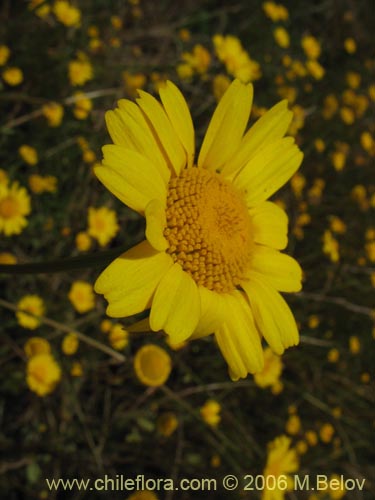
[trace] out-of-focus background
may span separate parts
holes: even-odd
[[[374,207],[375,110],[374,2],[342,0],[288,1],[281,4],[268,1],[146,0],[2,1],[0,12],[0,264],[52,261],[132,245],[143,238],[144,221],[110,194],[93,175],[93,166],[101,160],[101,146],[110,142],[103,115],[121,98],[135,99],[140,88],[157,95],[158,87],[168,78],[177,84],[189,102],[199,146],[215,105],[234,77],[255,84],[251,124],[279,100],[286,98],[295,115],[289,131],[306,155],[300,170],[274,198],[288,212],[290,237],[287,252],[299,260],[304,272],[303,292],[286,297],[297,319],[302,342],[279,358],[267,350],[265,372],[233,384],[212,337],[171,347],[162,335],[129,332],[134,317],[119,322],[105,317],[105,303],[91,288],[104,264],[57,273],[0,275],[0,496],[7,499],[89,499],[175,500],[213,498],[282,500],[374,499],[375,495],[374,325],[375,247]],[[152,481],[136,487],[155,491],[137,492],[108,483],[106,490],[79,483],[51,485],[51,479],[137,478],[137,474]],[[145,345],[164,385],[157,387],[134,361]],[[152,480],[195,480],[187,491],[156,491]],[[310,476],[312,486],[318,474],[327,476],[327,488],[298,489],[292,478]],[[277,478],[289,476],[288,488],[280,481],[276,486],[251,483],[244,475],[259,476],[264,472]],[[221,481],[230,473],[240,478],[238,489],[224,490]],[[217,489],[204,485],[203,478],[215,479]]]

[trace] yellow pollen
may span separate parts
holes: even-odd
[[[214,291],[225,293],[235,289],[243,280],[248,264],[251,248],[253,243],[250,217],[242,195],[227,181],[219,174],[199,168],[195,167],[188,169],[184,169],[179,177],[174,177],[169,181],[166,213],[167,225],[164,234],[169,243],[169,248],[167,252],[171,254],[173,260],[181,265],[184,271],[190,274],[196,283]]]
[[[8,196],[0,201],[0,216],[6,219],[11,218],[19,214],[19,209],[17,201],[12,198],[13,197]]]

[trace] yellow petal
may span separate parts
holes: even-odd
[[[238,148],[247,125],[251,109],[253,94],[253,88],[251,84],[245,85],[236,79],[229,87],[221,99],[213,115],[207,130],[201,149],[198,160],[198,166],[214,170],[220,169],[233,155]]]
[[[244,192],[245,197],[248,207],[252,207],[267,199],[289,180],[299,167],[302,161],[303,154],[295,144],[293,138],[288,137],[279,140],[274,143],[269,144],[250,160],[234,179],[233,184],[240,190]]]
[[[186,165],[187,157],[177,134],[168,118],[165,111],[160,103],[151,95],[141,90],[138,91],[140,98],[136,99],[139,106],[145,114],[148,120],[152,131],[156,139],[159,140],[164,151],[166,160],[170,163],[170,167],[176,172],[177,176]]]
[[[246,277],[250,279],[253,272],[261,274],[266,281],[277,290],[287,292],[297,292],[301,290],[302,271],[296,260],[289,256],[271,248],[255,245],[252,256],[250,266],[250,270]]]
[[[148,203],[154,199],[159,199],[165,206],[167,193],[166,183],[162,178],[157,167],[145,157],[134,151],[115,145],[108,145],[103,147],[104,158],[101,166],[94,167],[94,172],[103,184],[124,203],[133,209],[143,213]]]
[[[155,199],[149,202],[145,209],[146,225],[146,229],[145,234],[148,241],[156,250],[160,251],[164,251],[169,247],[168,242],[164,236],[163,232],[166,226],[166,215],[165,208],[160,201]]]
[[[210,335],[218,329],[225,320],[225,304],[221,295],[221,294],[212,291],[200,285],[198,289],[200,297],[201,309],[201,316],[194,332],[190,339],[195,339]]]
[[[284,249],[287,245],[288,218],[286,214],[282,209],[272,202],[266,201],[249,210],[249,214],[250,214],[254,240],[257,243],[277,249]]]
[[[298,344],[299,340],[298,331],[295,320],[286,302],[278,292],[258,276],[252,275],[250,280],[241,284],[247,295],[250,302],[256,324],[258,328],[274,352],[280,355],[283,353],[285,348]]]
[[[216,339],[224,357],[229,365],[231,376],[234,380],[246,377],[248,373],[254,373],[262,370],[263,366],[263,353],[259,334],[255,326],[250,307],[248,303],[240,292],[235,291],[231,294],[226,294],[222,296],[225,302],[226,320],[223,324],[217,331],[215,335]]]
[[[105,116],[107,127],[111,137],[114,143],[124,148],[133,150],[141,154],[158,166],[160,173],[165,181],[169,182],[170,171],[166,161],[161,150],[152,134],[144,116],[142,112],[136,104],[124,99],[118,102],[121,109],[116,109],[113,111],[108,111]]]
[[[237,173],[244,165],[264,147],[268,144],[282,138],[285,134],[292,120],[293,114],[287,107],[287,101],[283,100],[274,106],[261,117],[248,131],[243,138],[237,152],[224,167],[222,171],[223,175],[229,175]]]
[[[154,331],[164,330],[171,338],[171,343],[179,343],[191,336],[197,326],[200,315],[200,301],[197,286],[193,279],[185,272],[184,272],[179,264],[175,263],[169,270],[160,282],[155,294],[151,308],[150,319],[150,325]]]
[[[170,121],[186,152],[187,158],[187,163],[188,167],[193,166],[195,145],[193,121],[190,112],[184,97],[177,87],[170,81],[167,81],[164,86],[161,87],[159,92],[162,103]]]
[[[107,310],[107,314],[112,317],[126,317],[140,312],[150,307],[151,300],[157,286],[162,278],[173,264],[171,257],[167,254],[158,252],[153,249],[147,241],[143,241],[113,261],[101,274],[97,280],[94,288],[97,293],[103,294],[109,303]]]

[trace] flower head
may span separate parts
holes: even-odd
[[[104,246],[108,244],[118,232],[119,228],[117,220],[116,212],[106,207],[101,207],[97,209],[89,206],[88,213],[88,235],[97,240],[100,246]]]
[[[187,104],[178,89],[170,81],[160,88],[161,105],[154,97],[142,91],[136,105],[128,100],[119,100],[119,108],[106,114],[109,131],[115,144],[105,146],[103,164],[94,168],[96,175],[121,201],[146,217],[146,239],[111,263],[96,281],[95,290],[105,296],[109,303],[107,314],[113,317],[129,316],[150,308],[150,326],[153,331],[164,330],[176,344],[185,340],[214,333],[218,344],[229,365],[232,378],[237,379],[263,369],[262,334],[276,354],[281,354],[285,348],[298,343],[298,332],[292,313],[278,291],[291,292],[301,289],[301,269],[295,260],[279,251],[287,246],[287,215],[275,204],[266,200],[296,172],[302,160],[302,154],[291,137],[283,138],[293,116],[284,100],[269,111],[244,135],[249,117],[252,99],[252,87],[235,80],[220,101],[210,123],[196,163],[194,159],[194,130]]]
[[[61,369],[51,354],[47,353],[42,353],[31,357],[28,362],[27,367],[27,375],[26,380],[29,388],[39,396],[43,397],[52,392],[61,378]]]
[[[19,310],[17,311],[16,316],[19,324],[23,327],[27,329],[33,330],[37,328],[40,324],[40,320],[38,317],[43,315],[45,312],[45,306],[43,300],[39,296],[35,295],[26,295],[18,302],[17,306]]]
[[[93,309],[95,305],[95,298],[93,293],[93,289],[91,284],[83,281],[78,280],[73,283],[70,289],[68,296],[69,299],[76,311],[82,314],[87,312]]]
[[[25,218],[30,212],[30,198],[25,188],[17,186],[19,184],[15,182],[11,185],[9,185],[0,183],[0,233],[4,233],[6,237],[15,234],[19,234],[27,224],[27,219]]]
[[[172,366],[169,354],[162,348],[154,344],[148,344],[140,348],[137,352],[134,359],[134,370],[139,380],[146,386],[155,387],[162,385],[166,382],[170,374]]]

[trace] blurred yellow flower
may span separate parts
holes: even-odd
[[[327,355],[327,358],[330,363],[336,363],[339,359],[340,355],[339,351],[335,348],[331,349],[330,349]]]
[[[243,48],[240,41],[237,37],[230,35],[225,36],[219,35],[215,35],[213,38],[213,42],[216,54],[220,60],[226,65],[227,72],[244,83],[247,83],[259,79],[261,75],[260,65],[256,61],[252,60],[247,52]]]
[[[276,42],[281,48],[288,48],[290,45],[290,38],[288,33],[285,28],[281,27],[277,27],[273,32],[273,35]]]
[[[265,1],[267,2],[263,2],[262,6],[265,13],[267,17],[271,19],[273,22],[284,21],[288,20],[289,16],[289,13],[287,9],[284,5],[280,4],[276,4],[275,2],[271,1]]]
[[[66,334],[63,338],[61,348],[64,354],[68,356],[74,355],[77,351],[79,346],[79,340],[77,334],[73,332]]]
[[[38,162],[38,156],[37,152],[35,148],[28,145],[23,145],[19,147],[18,151],[22,159],[28,164],[32,166],[36,165]]]
[[[210,399],[206,401],[204,405],[200,408],[200,412],[201,416],[205,423],[206,423],[210,426],[215,427],[218,425],[221,420],[221,414],[220,416],[221,409],[221,405],[215,400]]]
[[[115,237],[119,230],[119,225],[118,225],[116,212],[106,207],[95,208],[90,206],[88,209],[88,234],[93,238],[97,240],[100,246],[105,246]]]
[[[299,416],[295,414],[291,414],[293,415],[290,415],[286,423],[285,428],[286,433],[290,435],[295,435],[299,433],[301,429],[301,421]]]
[[[159,500],[158,496],[154,493],[151,491],[144,490],[140,490],[130,495],[126,500]]]
[[[217,101],[219,101],[224,94],[228,88],[231,82],[229,78],[225,75],[221,74],[214,76],[213,83],[213,93]]]
[[[92,80],[93,76],[93,69],[91,63],[85,58],[77,59],[69,62],[68,70],[70,83],[74,86],[82,86],[88,81]]]
[[[279,381],[282,372],[283,366],[282,362],[281,357],[273,353],[271,349],[268,346],[264,351],[264,367],[262,371],[254,375],[254,380],[257,385],[262,388],[268,387],[276,385]]]
[[[268,444],[268,455],[266,465],[263,474],[265,477],[272,476],[276,479],[276,486],[271,489],[266,488],[269,482],[265,481],[265,488],[262,493],[261,500],[282,500],[284,497],[289,485],[290,476],[289,473],[292,473],[298,470],[299,466],[298,454],[294,448],[290,448],[291,441],[289,437],[283,435],[278,437]],[[281,476],[285,476],[286,484],[281,484],[281,482],[277,480]],[[274,486],[274,483],[270,483]]]
[[[117,323],[112,326],[109,333],[109,341],[112,347],[117,350],[123,350],[128,344],[129,338],[129,334],[128,332],[121,324]]]
[[[137,97],[137,89],[143,89],[146,84],[147,80],[145,74],[141,73],[137,73],[133,74],[128,72],[129,71],[124,71],[122,74],[126,92],[131,97]]]
[[[52,127],[57,127],[61,124],[63,117],[64,113],[64,109],[63,106],[55,102],[50,102],[44,105],[43,104],[42,111],[43,115],[47,120],[49,126]]]
[[[174,412],[164,412],[157,420],[156,428],[158,433],[165,437],[171,436],[178,427],[178,420]]]
[[[75,92],[75,97],[76,97],[74,110],[73,111],[74,116],[78,119],[82,120],[86,119],[91,111],[93,106],[92,101],[88,98],[87,98],[83,92]]]
[[[30,203],[30,198],[25,188],[19,187],[16,181],[12,185],[0,184],[0,234],[2,233],[6,236],[10,236],[14,234],[19,234],[28,223],[27,219],[25,217],[31,212]]]
[[[68,27],[79,27],[81,22],[81,13],[79,9],[71,5],[68,1],[62,0],[58,0],[54,2],[52,10],[58,20],[63,24]]]
[[[306,62],[306,66],[310,74],[317,80],[319,80],[323,78],[325,74],[325,70],[324,69],[318,61],[314,60],[309,60]]]
[[[10,51],[8,47],[5,45],[0,45],[0,66],[2,66],[6,64],[10,55]]]
[[[344,47],[347,53],[352,54],[356,52],[357,46],[355,40],[352,38],[346,38],[344,41]]]
[[[163,385],[168,380],[172,367],[172,362],[170,356],[165,350],[158,346],[153,344],[149,344],[141,347],[134,356],[134,369],[137,377],[145,386],[155,387]]]
[[[51,352],[51,347],[49,342],[45,339],[41,337],[32,337],[27,340],[24,346],[24,350],[27,357],[30,358],[36,355],[41,354],[47,354]]]
[[[16,312],[16,316],[19,324],[23,327],[27,329],[34,330],[40,325],[40,321],[39,316],[43,316],[45,312],[45,307],[44,302],[40,296],[34,295],[25,295],[17,304],[18,311]],[[27,314],[29,313],[33,315]]]
[[[72,377],[81,377],[83,374],[83,367],[81,362],[77,361],[74,361],[71,367],[70,373]]]
[[[21,69],[17,67],[7,67],[2,73],[2,77],[5,82],[9,85],[12,86],[16,86],[23,82],[23,73]]]
[[[16,264],[17,262],[17,258],[12,254],[8,252],[0,252],[0,263],[3,264]]]
[[[188,65],[192,68],[193,72],[195,72],[201,75],[206,73],[211,62],[211,56],[208,50],[200,44],[196,44],[193,48],[192,53],[184,52],[182,55],[182,59],[184,63]]]
[[[306,440],[310,446],[316,446],[318,442],[318,437],[316,432],[312,430],[309,430],[305,432],[305,436]]]
[[[82,231],[76,234],[75,243],[78,250],[83,252],[89,250],[91,246],[92,242],[91,238],[87,232],[86,231]]]
[[[30,175],[28,180],[29,186],[31,191],[36,194],[40,194],[46,192],[54,193],[57,189],[57,178],[53,176],[41,176],[37,174]]]
[[[361,76],[359,73],[351,71],[348,71],[346,75],[346,80],[348,84],[352,89],[356,89],[360,86],[361,82]]]
[[[319,43],[316,38],[310,35],[306,35],[302,37],[301,45],[307,57],[312,60],[315,60],[319,58],[321,53],[321,47]]]
[[[42,353],[31,357],[28,361],[27,366],[27,371],[26,380],[29,388],[39,396],[45,396],[53,391],[61,378],[61,369],[51,354],[47,353]]]
[[[329,423],[324,423],[321,427],[319,431],[319,435],[322,442],[324,443],[328,443],[331,441],[335,431],[333,426]]]
[[[338,262],[340,258],[338,241],[334,238],[330,230],[326,230],[324,233],[323,238],[323,253],[329,257],[332,262]]]
[[[95,308],[95,298],[92,285],[90,283],[78,280],[73,283],[68,294],[68,298],[77,312],[81,313],[85,313]]]
[[[352,354],[358,354],[361,350],[361,345],[360,341],[358,337],[353,335],[354,336],[350,336],[349,341],[349,349]]]

